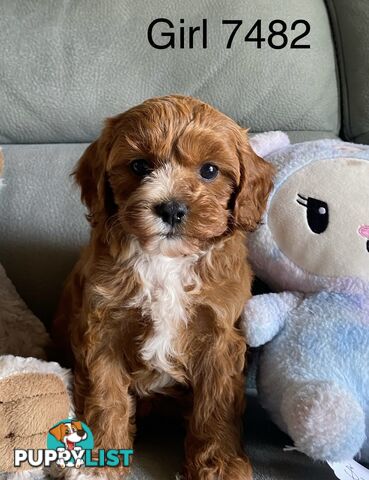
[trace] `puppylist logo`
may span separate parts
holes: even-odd
[[[76,468],[85,467],[117,467],[121,466],[128,467],[130,464],[131,455],[133,455],[133,450],[129,449],[112,449],[106,450],[102,449],[96,450],[93,455],[94,441],[93,434],[87,425],[82,422],[77,420],[66,419],[59,422],[49,430],[46,441],[47,449],[32,450],[14,449],[14,467],[20,467],[25,461],[32,467],[38,467],[43,466],[48,467],[55,462],[61,469],[72,467]]]

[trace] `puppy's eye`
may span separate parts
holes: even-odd
[[[305,197],[299,194],[298,195],[297,202],[301,205],[307,208],[307,219],[309,227],[313,233],[320,234],[324,233],[327,229],[329,224],[329,208],[327,203],[318,199],[310,197]]]
[[[130,164],[130,168],[133,173],[138,176],[143,177],[149,175],[152,171],[153,170],[152,166],[147,160],[143,159],[135,159],[137,160],[133,160]]]
[[[207,180],[212,180],[216,178],[219,172],[218,167],[210,163],[205,163],[200,169],[200,173],[201,177]]]

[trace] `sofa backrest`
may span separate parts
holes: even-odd
[[[341,135],[344,139],[358,143],[369,144],[369,27],[369,0],[326,0],[331,21],[339,68],[341,89],[342,121]]]
[[[340,125],[338,91],[334,50],[327,11],[323,0],[298,1],[294,0],[212,0],[189,1],[171,0],[47,0],[4,0],[1,4],[0,29],[0,143],[34,143],[89,142],[97,136],[104,118],[120,112],[148,97],[171,93],[183,93],[193,95],[211,103],[254,131],[281,129],[287,131],[323,131],[337,133]],[[287,46],[282,49],[272,48],[269,43],[279,46],[285,41],[279,36],[270,37],[269,23],[279,19],[286,22]],[[148,27],[157,18],[164,18],[173,24],[173,29],[168,22],[158,22],[152,29],[152,41],[163,46],[170,41],[169,33],[175,35],[175,48],[157,49],[151,46],[148,39]],[[189,27],[203,26],[203,19],[207,19],[207,49],[203,48],[202,29],[194,34],[193,49],[189,48]],[[258,19],[261,19],[261,49],[252,41],[243,40]],[[303,22],[293,25],[296,20],[309,21],[311,33],[297,41],[297,45],[311,45],[310,49],[290,48],[294,39],[304,33],[307,27]],[[235,36],[231,48],[225,48],[235,25],[221,23],[230,20],[243,20]],[[180,48],[180,27],[184,28],[185,48]],[[277,31],[282,27],[277,23],[273,28]],[[256,28],[249,37],[256,38]]]
[[[65,278],[88,237],[88,227],[77,189],[73,187],[70,173],[86,145],[98,135],[103,119],[155,95],[181,93],[193,95],[211,103],[253,131],[281,129],[289,132],[295,140],[337,135],[341,127],[339,89],[335,52],[328,11],[323,0],[298,1],[294,0],[205,0],[191,1],[169,0],[47,0],[2,0],[0,16],[0,144],[4,145],[5,169],[5,187],[0,190],[0,259],[20,293],[36,314],[49,323]],[[268,42],[270,22],[280,19],[287,23],[288,45],[283,49],[273,49]],[[157,18],[165,18],[174,24],[173,29],[163,22],[154,25],[152,41],[162,45],[173,37],[160,35],[175,32],[176,48],[156,49],[148,42],[148,27]],[[203,19],[207,19],[207,49],[203,48],[202,31],[194,33],[194,49],[188,46],[188,27],[203,26]],[[297,43],[311,45],[310,49],[290,49],[291,42],[305,31],[303,22],[292,27],[296,20],[308,21],[312,32]],[[261,23],[261,48],[253,41],[243,40],[258,19]],[[230,49],[225,48],[235,25],[221,23],[225,20],[243,20]],[[181,39],[180,18],[184,20],[186,47],[180,48]],[[284,38],[276,35],[270,42],[278,47]],[[342,4],[351,0],[331,0]],[[257,37],[256,27],[249,37]]]

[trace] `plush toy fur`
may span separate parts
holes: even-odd
[[[53,362],[46,362],[46,347],[50,341],[45,328],[38,318],[33,315],[19,296],[0,264],[0,430],[0,479],[15,480],[37,479],[45,477],[42,469],[31,468],[25,465],[21,468],[15,468],[13,464],[14,448],[33,449],[45,449],[48,430],[58,421],[73,415],[71,400],[71,387],[70,372]],[[0,182],[0,200],[6,189]],[[0,172],[2,164],[0,155]]]
[[[244,329],[250,346],[265,345],[262,351],[258,377],[258,387],[261,401],[279,427],[290,435],[297,449],[317,460],[336,461],[347,460],[357,455],[363,461],[369,461],[369,240],[367,237],[369,217],[369,184],[369,147],[345,143],[337,140],[327,140],[288,145],[288,136],[274,133],[255,138],[254,148],[276,167],[276,181],[261,228],[249,238],[250,259],[258,276],[278,292],[254,297],[245,308]],[[329,172],[319,176],[316,172]]]

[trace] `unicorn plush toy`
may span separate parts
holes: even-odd
[[[336,462],[348,460],[356,456],[369,462],[369,147],[336,140],[323,140],[290,145],[287,135],[280,132],[273,132],[255,136],[253,140],[253,149],[276,167],[275,184],[262,225],[250,238],[249,255],[257,275],[277,293],[255,296],[246,306],[243,326],[250,346],[263,346],[258,373],[258,388],[261,401],[279,427],[290,435],[297,449],[317,460]]]

